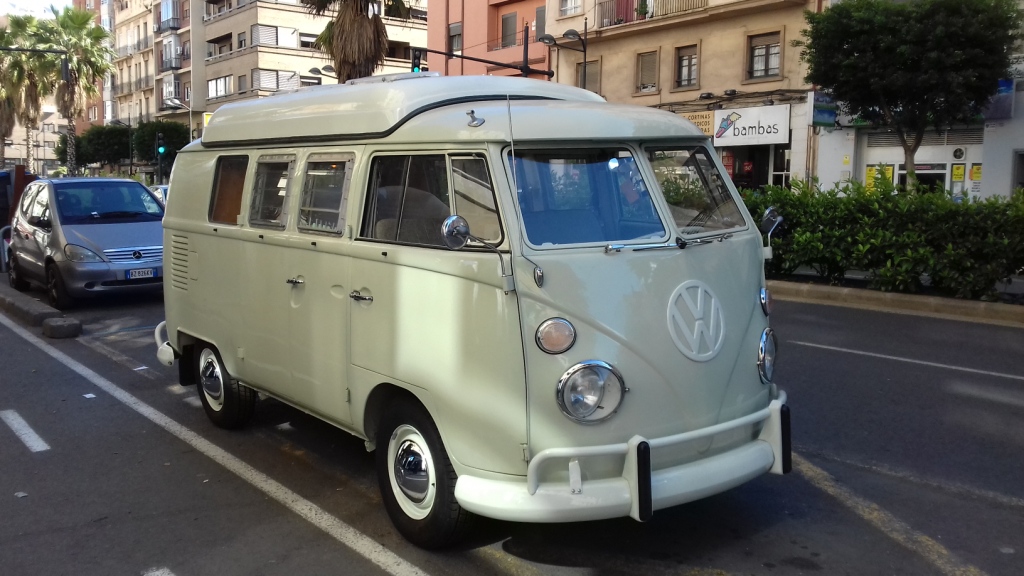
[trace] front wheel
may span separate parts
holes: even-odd
[[[49,264],[46,268],[47,289],[48,301],[51,306],[59,310],[67,310],[73,305],[73,299],[68,293],[64,282],[59,270],[55,264]]]
[[[204,343],[198,343],[196,354],[196,376],[198,391],[204,410],[209,418],[216,426],[227,429],[237,429],[248,423],[253,416],[258,395],[254,390],[231,378],[214,346]]]
[[[376,462],[378,480],[385,507],[392,521],[400,533],[414,544],[426,549],[437,549],[455,544],[463,538],[469,529],[473,516],[459,505],[454,495],[457,478],[435,425],[426,410],[416,402],[403,398],[387,408],[377,433]]]
[[[19,269],[15,257],[11,253],[8,260],[8,267],[9,283],[11,287],[18,291],[25,291],[29,289],[29,284],[23,277],[22,273]]]

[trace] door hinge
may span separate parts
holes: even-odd
[[[529,453],[528,444],[524,443],[521,446],[524,461],[528,462],[530,461],[530,457]]]

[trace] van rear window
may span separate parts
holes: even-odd
[[[235,225],[239,224],[245,177],[249,158],[245,156],[224,156],[217,159],[214,180],[214,185],[209,212],[209,222]]]

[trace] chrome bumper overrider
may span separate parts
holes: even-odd
[[[786,394],[782,390],[767,408],[746,416],[702,429],[666,437],[651,439],[635,436],[626,443],[585,447],[548,449],[537,454],[530,461],[525,482],[487,479],[466,475],[459,476],[454,495],[463,507],[482,516],[511,521],[536,522],[569,522],[630,516],[638,520],[647,520],[652,511],[678,505],[712,495],[742,484],[766,472],[780,474],[788,472],[790,453]],[[726,452],[678,466],[657,470],[650,470],[650,452],[708,437],[763,421],[763,429],[756,440]],[[581,481],[580,464],[589,457],[626,456],[621,477]],[[540,469],[554,461],[569,462],[570,482],[540,482]]]

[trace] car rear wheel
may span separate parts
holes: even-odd
[[[10,254],[8,264],[9,265],[8,272],[10,286],[16,290],[21,291],[26,291],[29,287],[29,283],[23,278],[22,273],[13,254]]]
[[[258,397],[255,391],[230,377],[216,348],[206,343],[198,343],[196,349],[196,378],[199,394],[204,410],[209,418],[216,426],[227,429],[235,429],[245,426],[251,419],[255,410],[255,405]]]
[[[73,300],[67,292],[64,282],[59,270],[55,264],[49,264],[46,269],[47,289],[49,304],[53,307],[59,310],[66,310],[72,306]]]
[[[430,416],[420,404],[408,398],[401,398],[386,409],[377,433],[376,446],[376,465],[379,484],[386,510],[397,529],[404,537],[416,545],[426,549],[436,549],[452,545],[464,538],[473,520],[473,515],[459,506],[454,494],[457,477],[448,457],[438,431]]]

